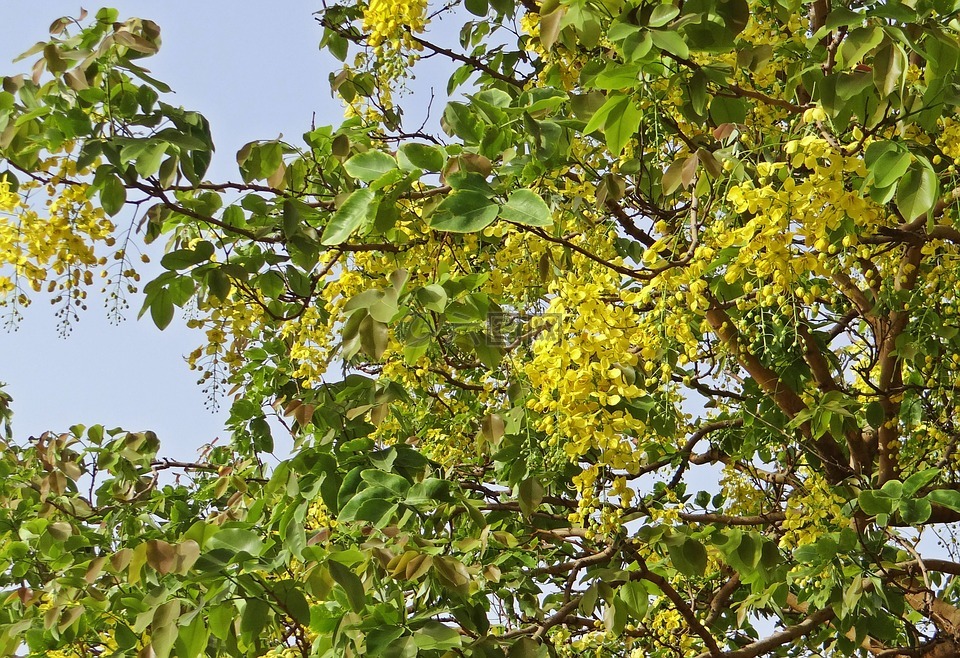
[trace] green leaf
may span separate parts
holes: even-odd
[[[260,555],[264,549],[264,544],[259,534],[252,530],[240,528],[224,528],[208,539],[208,548],[223,548],[236,553],[245,553],[255,557]]]
[[[925,499],[901,499],[898,506],[898,510],[902,520],[909,525],[918,525],[923,523],[929,519],[932,513],[932,509],[930,501]]]
[[[890,514],[893,510],[895,501],[889,497],[872,490],[867,490],[859,493],[858,498],[858,502],[859,506],[864,513],[870,516],[875,516],[879,514]]]
[[[872,61],[875,86],[882,96],[886,97],[902,87],[904,80],[904,75],[907,64],[907,59],[904,50],[898,43],[889,42],[878,50]]]
[[[206,280],[208,288],[211,294],[221,301],[225,301],[229,295],[232,288],[231,279],[221,268],[212,269],[207,272]]]
[[[683,38],[677,32],[656,30],[651,32],[654,45],[678,57],[685,59],[689,57],[689,49]]]
[[[415,632],[413,637],[416,645],[419,649],[426,651],[447,651],[461,647],[461,640],[460,633],[455,629],[433,620],[425,622],[424,626]]]
[[[386,324],[377,320],[370,315],[368,315],[361,320],[358,330],[360,342],[360,346],[364,354],[375,360],[379,360],[385,351],[387,346],[389,335],[389,331]]]
[[[440,313],[444,312],[448,299],[445,289],[441,286],[437,284],[431,284],[419,289],[416,293],[416,297],[425,309]]]
[[[442,148],[438,146],[418,143],[406,143],[399,147],[398,160],[402,169],[408,170],[414,168],[432,172],[441,172],[446,161],[446,157]]]
[[[148,145],[136,159],[135,168],[137,172],[141,177],[146,178],[155,174],[159,169],[167,148],[167,144],[162,142]]]
[[[903,495],[903,484],[898,480],[893,479],[888,481],[883,484],[880,490],[881,493],[893,499],[900,499]]]
[[[906,479],[903,484],[903,492],[904,496],[912,497],[921,489],[934,480],[940,473],[942,469],[936,468],[929,468],[913,474]]]
[[[205,653],[210,632],[205,623],[204,615],[197,614],[189,624],[180,627],[177,639],[176,646],[178,655],[187,656],[201,656]]]
[[[691,577],[702,576],[705,570],[707,562],[707,555],[705,547],[698,541],[688,537],[683,542],[676,546],[669,546],[669,554],[675,568],[686,576]]]
[[[370,501],[389,501],[396,500],[397,494],[384,486],[371,486],[364,489],[352,497],[342,508],[337,516],[338,522],[346,523],[354,521],[360,518],[360,511],[364,504]]]
[[[540,482],[534,478],[527,478],[520,483],[518,489],[518,500],[521,511],[526,516],[532,516],[543,500],[544,490]]]
[[[392,157],[380,151],[373,150],[358,154],[352,157],[344,163],[344,169],[352,176],[366,182],[373,181],[385,174],[398,168],[397,161]]]
[[[469,594],[469,585],[471,581],[470,575],[463,563],[453,557],[443,556],[437,556],[433,562],[434,570],[444,585],[449,589],[459,594],[464,595]]]
[[[582,130],[582,134],[587,135],[603,128],[607,121],[608,117],[622,110],[622,108],[630,99],[621,93],[611,95],[594,111],[586,125]],[[598,94],[600,92],[593,92]]]
[[[606,90],[630,88],[631,89],[638,84],[642,68],[640,64],[625,65],[621,64],[608,64],[607,68],[597,75],[593,83],[596,88]]]
[[[563,19],[566,13],[566,7],[559,6],[548,13],[541,13],[540,24],[540,38],[541,44],[546,51],[551,50],[561,30]]]
[[[866,419],[870,426],[875,429],[879,429],[885,421],[885,412],[883,406],[880,402],[874,401],[869,404],[866,409]]]
[[[896,204],[905,220],[909,222],[927,213],[933,209],[939,194],[939,182],[933,169],[920,162],[913,162],[905,174],[901,179],[897,190]]]
[[[353,571],[339,562],[332,560],[328,560],[327,566],[331,576],[334,580],[345,591],[349,604],[355,613],[363,610],[365,606],[365,591],[361,580]]]
[[[534,191],[527,189],[517,189],[509,195],[507,203],[500,208],[500,217],[505,220],[529,226],[549,226],[553,224],[553,218],[550,209],[541,197]]]
[[[164,255],[161,260],[161,265],[168,270],[183,270],[200,264],[209,260],[212,256],[215,250],[214,246],[210,241],[203,240],[194,245],[190,248],[175,250]]]
[[[171,295],[168,289],[164,288],[153,299],[149,307],[151,315],[151,317],[158,329],[163,330],[169,325],[173,318],[174,314],[174,305],[171,299]]]
[[[392,473],[388,473],[375,469],[368,469],[361,472],[361,478],[368,483],[388,489],[399,496],[404,496],[410,488],[411,484],[407,479],[399,475]]]
[[[645,617],[649,604],[649,594],[643,584],[635,581],[630,581],[621,586],[618,592],[618,596],[623,600],[627,607],[631,617],[635,619],[641,620]]]
[[[484,17],[487,15],[489,8],[488,0],[465,0],[464,7],[472,14],[479,17]]]
[[[616,113],[612,113],[608,116],[604,126],[604,133],[607,145],[613,154],[619,156],[629,141],[635,136],[643,116],[642,110],[629,98],[625,97],[624,102]]]
[[[653,9],[647,22],[648,27],[658,28],[663,26],[678,16],[680,12],[679,8],[671,4],[664,3],[657,6]]]
[[[376,193],[367,187],[355,191],[350,195],[331,217],[321,237],[321,244],[328,246],[338,245],[346,241],[355,230],[369,217],[372,204]]]
[[[960,491],[949,489],[940,489],[929,492],[925,498],[932,503],[941,505],[955,511],[960,512]]]
[[[866,54],[875,48],[881,43],[884,33],[879,27],[873,25],[854,29],[843,39],[838,52],[838,62],[842,68],[852,68],[862,61]]]
[[[109,216],[116,216],[122,209],[126,201],[126,189],[122,181],[118,176],[111,174],[106,177],[102,184],[100,192],[100,203],[105,213]]]
[[[452,193],[438,205],[429,218],[429,225],[436,230],[461,233],[478,232],[496,220],[500,208],[480,192],[469,190],[463,190]]]
[[[884,152],[868,170],[873,174],[874,185],[879,188],[885,188],[897,183],[907,171],[911,163],[911,155],[907,150],[899,148]]]
[[[271,605],[264,598],[247,597],[244,601],[244,607],[243,612],[240,618],[240,629],[241,633],[251,638],[257,637],[266,626],[270,620],[271,614]]]

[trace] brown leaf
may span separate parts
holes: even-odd
[[[147,54],[152,54],[156,53],[158,49],[156,45],[151,43],[145,39],[126,30],[121,29],[114,33],[114,39],[118,44],[140,53]]]
[[[113,554],[110,558],[110,562],[112,569],[116,572],[120,572],[127,568],[133,556],[133,550],[129,548],[125,548]]]
[[[89,584],[93,584],[101,573],[107,560],[107,556],[100,556],[90,561],[83,580]]]
[[[176,546],[176,573],[183,575],[187,574],[199,557],[200,553],[200,546],[195,540],[187,540]]]
[[[157,571],[162,575],[168,574],[174,571],[177,561],[177,547],[169,543],[162,540],[151,540],[147,542],[146,557],[147,564]]]
[[[687,159],[682,168],[680,176],[682,184],[684,188],[689,188],[693,183],[699,161],[698,155],[696,154]]]
[[[484,156],[473,153],[463,153],[461,156],[463,167],[468,171],[478,173],[485,177],[490,175],[492,171],[492,164],[490,160]]]
[[[556,41],[560,31],[563,17],[566,11],[566,7],[560,7],[549,13],[541,16],[540,23],[540,41],[545,50],[550,50]]]

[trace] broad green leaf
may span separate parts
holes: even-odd
[[[610,150],[614,155],[619,156],[629,141],[633,139],[640,125],[643,115],[639,107],[631,99],[626,99],[626,101],[616,114],[612,113],[608,116],[604,126],[604,133],[607,145]]]
[[[885,188],[897,183],[906,172],[911,164],[911,156],[909,152],[904,149],[896,148],[898,149],[888,151],[878,157],[875,163],[870,169],[874,176],[874,186],[881,188]]]
[[[594,86],[599,89],[607,90],[631,88],[637,86],[642,68],[639,64],[628,65],[618,64],[608,64],[607,68],[595,77],[594,82]]]
[[[375,360],[379,360],[382,356],[386,349],[389,336],[389,331],[387,325],[368,314],[361,321],[358,328],[358,334],[360,342],[360,346],[365,355]]]
[[[174,315],[174,304],[172,300],[172,294],[168,288],[164,287],[161,291],[156,294],[150,302],[149,306],[151,317],[158,329],[163,330],[170,324]]]
[[[880,428],[885,421],[885,413],[882,405],[880,402],[874,401],[869,404],[866,409],[866,419],[870,426],[875,429]]]
[[[913,162],[900,180],[896,196],[896,204],[905,220],[909,222],[931,211],[936,203],[939,193],[939,182],[933,169],[920,162]]]
[[[875,86],[882,96],[886,97],[902,87],[904,80],[904,76],[907,65],[907,58],[903,49],[899,44],[890,42],[880,48],[872,59]]]
[[[903,492],[904,496],[912,497],[921,489],[934,480],[941,472],[941,468],[928,468],[913,474],[906,479],[903,484]]]
[[[351,569],[336,561],[331,560],[326,563],[331,576],[334,580],[345,591],[349,603],[354,612],[359,612],[364,609],[366,596],[362,582],[358,576]]]
[[[843,39],[838,52],[838,63],[845,68],[853,68],[864,59],[865,55],[879,45],[883,38],[883,31],[875,25],[864,27],[859,27],[853,30]]]
[[[479,17],[485,17],[488,12],[489,8],[488,0],[465,0],[464,7],[472,14]]]
[[[350,236],[369,217],[375,195],[374,191],[368,188],[355,190],[334,213],[331,217],[321,237],[321,244],[329,246],[338,245],[346,241]]]
[[[460,233],[467,233],[480,231],[496,219],[499,212],[499,207],[482,193],[469,190],[464,190],[452,193],[438,205],[429,218],[429,225],[436,230]]]
[[[413,638],[417,647],[425,651],[447,651],[461,647],[461,640],[460,633],[455,629],[433,620],[429,620],[418,630],[414,634]]]
[[[252,530],[240,528],[223,528],[208,539],[208,547],[213,548],[224,548],[236,553],[243,552],[255,557],[260,555],[264,549],[264,545],[260,535]]]
[[[343,164],[349,174],[365,182],[373,181],[398,167],[397,161],[392,157],[380,151],[372,150],[353,156]]]
[[[375,469],[368,469],[361,472],[361,478],[365,481],[373,485],[381,486],[394,492],[399,496],[404,496],[411,486],[409,481],[405,478],[399,475],[392,473],[388,473]]]
[[[582,132],[585,136],[597,130],[602,129],[611,115],[615,116],[622,111],[630,101],[629,97],[619,93],[615,94],[611,94],[607,99],[592,115]]]
[[[469,585],[471,581],[471,577],[464,564],[455,558],[446,556],[438,556],[433,561],[434,570],[446,587],[459,594],[466,595],[469,591]]]
[[[562,25],[562,21],[566,13],[566,7],[558,7],[547,13],[542,13],[540,19],[540,32],[539,37],[543,48],[547,51],[551,50],[560,32]]]
[[[518,500],[520,508],[524,515],[531,516],[537,509],[540,505],[543,499],[544,491],[542,484],[535,478],[527,478],[520,483],[518,487]]]
[[[105,213],[109,216],[116,216],[122,209],[126,201],[126,189],[123,183],[119,177],[115,175],[108,175],[102,184],[100,192],[100,203]]]
[[[418,290],[416,293],[417,298],[426,309],[439,313],[443,312],[448,300],[447,294],[443,287],[437,284],[430,284]]]
[[[669,553],[674,566],[679,571],[685,575],[691,577],[703,575],[707,562],[707,555],[705,547],[698,541],[688,537],[680,545],[669,546]],[[759,551],[757,556],[759,559]]]
[[[949,489],[940,489],[929,492],[925,498],[930,502],[941,505],[955,511],[960,512],[960,491]]]
[[[648,27],[658,28],[663,26],[678,16],[680,12],[679,8],[672,4],[665,3],[656,6],[651,13],[647,23]]]
[[[146,178],[155,174],[160,168],[163,156],[166,154],[167,144],[160,142],[149,145],[137,158],[135,166],[136,171],[141,177]]]
[[[924,523],[931,516],[932,510],[930,501],[926,499],[905,499],[900,500],[898,507],[898,511],[902,520],[909,525],[918,525]]]
[[[446,161],[446,157],[442,148],[438,146],[418,143],[407,143],[400,146],[398,153],[398,158],[401,168],[408,169],[418,168],[424,171],[441,172]]]
[[[500,208],[500,218],[509,221],[531,226],[549,226],[553,224],[553,218],[550,209],[540,196],[534,191],[526,189],[519,189],[511,193],[506,204]]]
[[[635,619],[642,620],[646,615],[649,603],[649,594],[643,584],[635,581],[623,583],[618,592],[619,597],[623,600],[627,607],[631,617]]]
[[[893,499],[876,491],[870,490],[859,492],[858,499],[858,503],[861,510],[868,515],[873,516],[880,514],[888,514],[892,512],[895,502]]]
[[[363,505],[369,501],[381,501],[396,500],[398,494],[383,486],[371,486],[364,489],[351,498],[341,509],[337,517],[338,521],[344,523],[354,521],[361,517],[358,516]]]
[[[654,30],[650,32],[653,42],[657,47],[681,58],[685,59],[689,57],[689,49],[685,41],[676,31]]]
[[[194,245],[190,248],[180,249],[165,254],[161,260],[161,265],[167,269],[172,270],[183,270],[200,264],[207,261],[212,257],[215,250],[214,246],[210,241],[202,240]]]

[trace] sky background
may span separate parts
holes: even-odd
[[[205,409],[206,396],[182,358],[203,342],[202,332],[187,329],[179,317],[162,333],[146,318],[136,321],[141,299],[132,296],[126,321],[115,327],[108,323],[102,298],[94,298],[68,338],[58,338],[54,308],[39,294],[15,332],[0,331],[0,380],[14,399],[14,433],[19,441],[47,430],[63,431],[74,423],[99,424],[131,430],[155,430],[162,440],[161,454],[184,459],[194,458],[199,447],[218,437],[228,439],[222,430],[229,401],[225,399],[218,415]],[[341,105],[330,96],[328,74],[340,64],[317,48],[322,33],[312,16],[320,3],[292,0],[281,3],[242,1],[173,2],[114,1],[123,19],[133,16],[152,19],[162,27],[162,47],[159,54],[141,62],[177,93],[167,101],[202,112],[210,121],[217,150],[208,178],[219,180],[237,180],[235,152],[248,141],[279,137],[298,143],[316,115],[316,125],[338,124],[343,116]],[[63,15],[79,16],[80,3],[54,0],[4,0],[0,9],[0,76],[27,72],[34,58],[12,64],[12,59],[46,36],[50,22]],[[83,5],[93,14],[99,6]],[[130,215],[119,215],[118,225]]]

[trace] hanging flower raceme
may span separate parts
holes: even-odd
[[[363,13],[363,29],[368,35],[368,43],[373,49],[380,76],[384,80],[391,80],[402,76],[422,46],[415,36],[425,29],[427,22],[427,0],[370,0]]]

